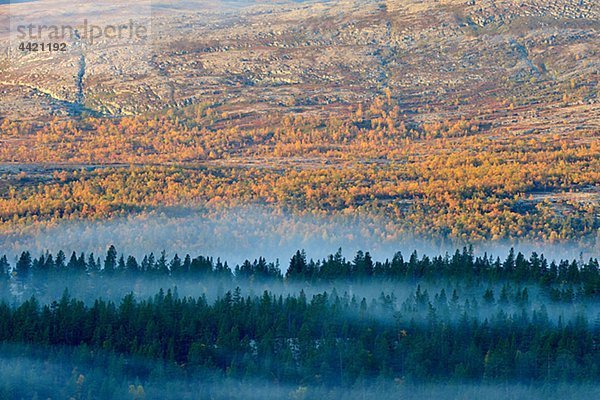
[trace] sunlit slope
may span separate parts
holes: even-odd
[[[120,18],[113,18],[118,7],[95,13],[98,22],[130,19],[149,24],[150,40],[114,46],[108,41],[81,43],[78,52],[55,57],[45,54],[18,54],[2,67],[0,86],[0,162],[4,163],[0,185],[0,218],[3,230],[67,220],[105,219],[172,208],[199,210],[254,204],[297,215],[344,216],[366,215],[378,238],[393,240],[411,234],[468,241],[525,238],[544,241],[595,240],[599,234],[599,179],[598,12],[589,1],[475,1],[377,1],[152,3],[148,18],[119,11]],[[11,4],[12,18],[29,9],[43,13],[48,2]]]

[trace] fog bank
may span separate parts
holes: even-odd
[[[46,250],[55,253],[61,249],[67,254],[73,251],[102,255],[112,243],[122,252],[136,256],[164,250],[171,256],[175,254],[206,255],[219,257],[233,265],[262,256],[272,260],[279,259],[284,265],[296,250],[305,249],[312,258],[321,258],[333,253],[341,247],[346,255],[351,257],[358,249],[368,251],[377,259],[391,258],[397,250],[406,255],[415,251],[432,256],[454,251],[467,243],[448,240],[429,240],[398,234],[394,227],[376,219],[361,215],[324,217],[320,216],[297,216],[265,207],[250,206],[220,211],[163,210],[104,221],[59,222],[48,226],[0,235],[0,254],[7,253],[12,259],[26,249],[35,256]],[[486,253],[504,258],[511,246],[527,255],[534,251],[542,253],[549,259],[572,259],[596,257],[600,254],[597,248],[573,243],[555,244],[526,242],[515,243],[488,241],[473,244],[476,256]]]

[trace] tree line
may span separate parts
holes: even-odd
[[[62,250],[55,255],[48,252],[34,258],[29,251],[23,251],[12,267],[7,256],[0,257],[0,274],[6,278],[21,280],[34,276],[41,276],[66,273],[71,274],[79,273],[108,275],[181,276],[210,276],[232,280],[265,279],[294,282],[329,282],[339,280],[363,281],[371,279],[378,279],[416,282],[420,280],[433,281],[446,278],[486,281],[513,281],[523,283],[535,283],[547,288],[553,299],[570,298],[576,296],[597,299],[600,294],[600,267],[597,259],[591,258],[586,262],[579,260],[550,260],[534,252],[528,257],[511,249],[504,260],[487,255],[475,256],[472,249],[465,247],[451,255],[426,256],[419,257],[416,251],[406,258],[398,251],[392,258],[378,261],[373,259],[369,252],[358,251],[351,261],[345,258],[340,250],[322,259],[308,259],[304,250],[298,250],[290,260],[286,271],[277,262],[269,262],[262,256],[252,262],[248,260],[233,268],[218,258],[199,256],[193,258],[188,254],[182,258],[177,254],[169,258],[163,250],[158,256],[151,252],[139,260],[133,255],[119,254],[112,244],[102,258],[91,253],[87,254],[72,252],[69,258]]]

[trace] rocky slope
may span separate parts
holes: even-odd
[[[336,1],[226,2],[217,3],[199,1],[154,3],[149,11],[136,16],[118,7],[88,10],[98,23],[127,23],[131,17],[151,30],[151,38],[116,43],[106,38],[94,44],[69,42],[67,52],[59,54],[12,52],[9,62],[4,61],[0,67],[0,116],[13,118],[44,117],[56,114],[68,115],[84,110],[106,116],[128,115],[201,102],[219,103],[227,112],[261,113],[277,111],[320,112],[359,103],[389,89],[404,111],[416,113],[423,119],[491,112],[504,103],[541,113],[548,104],[560,105],[564,101],[597,111],[593,104],[597,101],[599,34],[598,9],[591,0],[444,0],[340,0]],[[41,20],[60,21],[60,15],[44,16],[49,2],[12,4],[9,14],[14,22],[21,13],[38,10]]]

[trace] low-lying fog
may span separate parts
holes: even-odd
[[[91,253],[103,259],[109,246],[115,244],[119,253],[140,258],[153,251],[156,256],[165,249],[169,260],[177,253],[182,259],[185,254],[210,256],[228,263],[231,269],[245,260],[253,260],[263,256],[269,262],[278,260],[284,274],[287,269],[290,258],[299,249],[305,249],[308,257],[317,260],[334,253],[341,247],[346,258],[352,259],[357,249],[370,251],[374,260],[382,261],[400,251],[407,257],[416,249],[420,257],[425,254],[430,257],[454,251],[463,244],[450,242],[412,239],[388,239],[394,236],[374,220],[366,217],[301,217],[253,206],[220,212],[199,212],[184,211],[142,214],[109,221],[77,222],[61,222],[34,232],[23,232],[0,236],[0,255],[8,254],[11,265],[15,266],[17,254],[27,249],[35,258],[47,250],[54,254],[63,249],[68,258],[72,251]],[[90,278],[81,275],[71,278],[66,276],[48,281],[34,278],[22,288],[12,282],[11,289],[0,296],[10,302],[24,300],[34,292],[43,304],[59,299],[64,289],[68,288],[73,297],[92,301],[99,297],[119,302],[122,297],[132,291],[140,300],[155,295],[159,289],[177,288],[180,296],[206,296],[209,301],[240,285],[244,295],[260,295],[265,289],[277,295],[298,295],[302,289],[308,297],[326,291],[330,293],[335,288],[340,296],[346,293],[357,298],[378,299],[382,292],[393,294],[397,300],[397,307],[416,290],[417,284],[428,290],[431,300],[443,287],[449,299],[455,286],[421,282],[403,283],[372,283],[365,285],[340,283],[313,286],[275,282],[249,282],[243,279],[232,282],[219,282],[213,279],[163,278],[159,280],[146,277],[110,277]],[[598,252],[573,245],[535,245],[531,243],[512,244],[528,257],[532,251],[542,253],[549,259],[585,259],[598,256]],[[569,306],[551,306],[536,287],[530,285],[527,311],[537,310],[543,304],[548,304],[550,317],[567,316],[583,310]],[[505,259],[511,244],[506,243],[488,242],[475,245],[475,255],[486,253]],[[472,287],[458,287],[461,304],[467,299],[481,303],[483,293],[489,286],[486,282]],[[595,306],[587,305],[583,311],[593,321],[600,310]],[[502,289],[497,285],[493,288],[497,299]]]
[[[60,222],[34,232],[28,231],[0,235],[0,254],[8,254],[12,259],[26,249],[36,256],[47,250],[55,254],[59,249],[69,254],[73,251],[103,255],[111,244],[115,244],[120,252],[137,256],[153,252],[157,254],[164,249],[171,256],[177,253],[181,256],[187,253],[193,257],[199,255],[218,257],[232,265],[262,256],[270,260],[279,259],[284,265],[296,250],[304,248],[311,258],[322,258],[341,247],[348,258],[358,250],[369,251],[375,259],[391,258],[398,250],[407,256],[415,250],[421,255],[425,254],[432,256],[454,251],[466,244],[456,241],[426,240],[398,234],[393,226],[387,227],[381,222],[365,216],[332,217],[328,218],[312,216],[301,217],[258,206],[250,206],[219,212],[184,211],[180,212],[167,211],[136,215],[110,221]],[[519,243],[497,242],[474,243],[475,256],[485,252],[504,258],[511,246],[527,255],[533,251],[544,254],[547,259],[574,259],[596,257],[600,254],[598,246],[586,246],[570,243],[553,245],[523,241]]]
[[[34,392],[34,398],[76,398],[115,399],[158,399],[162,400],[175,399],[242,399],[246,400],[265,399],[307,400],[312,399],[382,400],[393,399],[437,399],[441,400],[460,399],[510,400],[583,399],[600,398],[600,385],[580,384],[552,384],[528,385],[515,383],[493,384],[475,384],[437,383],[411,384],[401,380],[391,381],[384,380],[359,383],[351,388],[330,387],[325,384],[316,387],[298,386],[272,381],[253,379],[241,380],[221,377],[216,373],[212,377],[209,371],[203,379],[184,379],[176,371],[174,376],[166,371],[160,376],[155,375],[143,380],[126,370],[119,374],[106,368],[102,350],[85,355],[64,348],[60,357],[40,348],[30,351],[15,345],[0,345],[0,391],[17,395],[30,395]],[[129,365],[155,367],[153,361],[140,359],[120,360]],[[107,393],[102,383],[111,381],[114,390]],[[81,359],[88,359],[87,365]]]
[[[211,277],[152,277],[141,275],[136,277],[114,276],[89,276],[85,274],[78,274],[70,278],[65,276],[55,279],[40,277],[29,278],[24,284],[13,278],[5,290],[0,289],[0,300],[10,304],[19,304],[34,295],[41,304],[48,304],[60,300],[66,290],[71,298],[82,300],[91,306],[96,299],[110,300],[118,304],[131,292],[139,302],[155,296],[161,289],[165,294],[169,290],[179,297],[204,297],[210,303],[239,288],[241,297],[260,297],[265,292],[278,297],[305,295],[309,303],[316,295],[327,294],[333,303],[336,296],[343,302],[351,302],[355,305],[343,316],[349,320],[357,319],[361,313],[358,306],[362,301],[366,301],[368,318],[384,323],[392,324],[401,321],[425,322],[430,316],[429,302],[438,315],[450,321],[459,321],[465,311],[468,316],[479,320],[492,319],[501,313],[517,318],[524,313],[530,319],[534,314],[542,312],[553,323],[570,321],[577,317],[583,317],[591,322],[600,319],[600,306],[599,302],[583,299],[568,303],[549,301],[546,293],[534,284],[521,285],[510,282],[490,283],[486,282],[470,283],[446,280],[438,282],[415,281],[411,282],[393,282],[373,279],[365,283],[338,281],[330,283],[311,284],[268,280],[263,281],[245,278],[235,279],[223,279]],[[493,290],[495,300],[490,304],[484,300],[484,292],[489,289]],[[529,299],[522,302],[515,300],[526,287]],[[423,304],[418,304],[416,296],[417,291],[426,299]],[[499,299],[504,288],[508,296],[506,302]],[[439,300],[442,290],[445,297]]]

